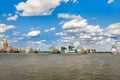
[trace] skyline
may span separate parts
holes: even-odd
[[[120,32],[119,34],[120,28],[120,15],[119,17],[120,12],[119,7],[120,9],[120,0],[95,0],[92,2],[89,0],[55,0],[51,2],[52,1],[46,0],[42,1],[42,0],[13,0],[2,0],[0,4],[1,5],[0,10],[0,38],[2,39],[3,37],[8,39],[8,42],[10,46],[20,47],[22,48],[26,48],[27,46],[38,47],[43,50],[45,49],[49,49],[49,46],[54,45],[57,47],[70,45],[70,43],[74,42],[73,45],[77,47],[78,45],[82,45],[86,47],[96,48],[96,50],[111,50],[111,44],[115,43],[119,48],[120,44]]]

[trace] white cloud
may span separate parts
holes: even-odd
[[[20,35],[18,34],[20,33],[15,31],[11,34],[16,36]]]
[[[55,27],[53,27],[49,30],[52,31],[56,30],[55,29]]]
[[[69,37],[62,37],[62,39],[67,40],[72,40],[76,38],[73,36]]]
[[[113,39],[109,38],[108,38],[104,41],[109,42],[113,42]]]
[[[4,34],[0,34],[0,37],[3,38],[4,36]]]
[[[101,36],[99,37],[95,37],[91,38],[91,40],[96,41],[103,40],[103,37]]]
[[[57,28],[53,27],[52,28],[44,30],[44,32],[48,32],[53,31]]]
[[[57,41],[61,42],[65,42],[69,44],[67,45],[70,45],[70,43],[75,42],[77,43],[75,45],[79,43],[80,41],[80,45],[88,47],[92,47],[97,49],[99,49],[99,47],[103,47],[103,46],[105,39],[104,41],[105,36],[104,38],[104,32],[103,34],[104,29],[103,29],[98,25],[93,25],[89,24],[87,19],[85,19],[79,15],[74,15],[74,18],[73,15],[66,14],[62,13],[63,14],[58,14],[59,19],[60,18],[67,19],[69,20],[65,22],[65,21],[61,24],[62,26],[63,32],[60,33],[63,33],[64,32],[68,34]],[[64,37],[68,37],[70,36],[74,36],[74,39],[67,39]],[[100,45],[95,47],[94,44],[98,45]],[[100,43],[104,42],[103,43],[103,44]]]
[[[58,14],[59,19],[60,18],[71,19],[82,19],[82,17],[80,15],[76,16],[77,15],[72,15],[65,13],[62,13]]]
[[[38,45],[42,44],[46,42],[46,40],[42,40],[38,41],[35,42],[31,41],[29,42],[34,45]]]
[[[59,32],[54,34],[57,36],[63,36],[67,35],[67,33]]]
[[[15,43],[21,41],[19,40],[23,40],[23,38],[21,37],[19,38],[14,38],[8,42],[14,43],[13,42]]]
[[[89,25],[86,27],[86,31],[94,33],[95,32],[102,32],[102,28],[101,30],[99,25]]]
[[[66,3],[70,1],[76,2],[74,1],[76,0],[72,1],[74,0],[56,0],[52,1],[48,0],[28,0],[25,2],[21,2],[17,5],[15,6],[20,15],[25,16],[32,16],[45,15],[49,15],[53,12],[56,7],[60,5],[61,2],[65,2]]]
[[[63,25],[65,22],[63,19],[60,23],[59,21],[59,25]]]
[[[79,37],[82,39],[91,39],[91,36],[87,35],[83,35]]]
[[[66,3],[70,1],[73,1],[73,3],[77,2],[77,0],[62,0]]]
[[[78,41],[77,41],[72,44],[76,47],[80,46],[80,42]]]
[[[66,3],[70,0],[62,0]]]
[[[41,40],[41,42],[46,42],[46,40]]]
[[[109,25],[104,31],[104,33],[108,36],[120,35],[120,23],[116,23]]]
[[[72,20],[71,20],[63,24],[62,29],[70,29],[81,28],[87,26],[87,23],[85,19],[74,19]]]
[[[83,32],[86,33],[84,32],[89,33],[95,33],[102,32],[102,30],[99,25],[90,25],[88,24],[86,19],[80,19],[82,20],[76,19],[72,19],[74,20],[71,20],[67,22],[66,22],[62,25],[62,29],[66,31],[66,32],[73,33],[81,33]]]
[[[35,28],[33,27],[31,27],[30,30],[35,30]]]
[[[108,0],[108,4],[110,4],[115,1],[113,0]]]
[[[87,20],[83,18],[79,15],[78,16],[76,15],[75,14],[73,18],[73,15],[65,14],[61,14],[57,16],[60,17],[64,18],[62,17],[66,18],[70,18],[73,20],[70,20],[66,22],[65,21],[62,25],[62,29],[66,32],[73,33],[90,33],[88,34],[92,33],[96,33],[94,34],[98,33],[102,33],[103,29],[101,29],[99,25],[92,25],[88,24]],[[67,15],[67,16],[66,17],[66,15]]]
[[[37,30],[38,31],[32,31],[27,34],[28,37],[36,37],[40,36],[40,34],[41,32]]]
[[[9,22],[11,20],[16,21],[18,17],[18,15],[13,15],[15,16],[10,15],[7,19]]]
[[[8,16],[12,16],[12,13],[9,13]]]
[[[34,42],[36,41],[28,41],[24,43],[28,46],[30,46],[34,49],[38,48],[42,51],[46,51],[49,50],[49,46],[52,44],[46,44],[46,42],[45,44],[46,40],[42,40],[38,41]]]
[[[73,36],[65,36],[67,37],[63,37],[60,39],[60,43],[61,42],[69,43],[74,41],[75,39],[75,37]]]
[[[0,24],[0,32],[3,33],[8,30],[16,28],[14,27],[16,26],[12,25]]]
[[[49,32],[49,29],[45,29],[47,30],[44,30],[44,32]]]

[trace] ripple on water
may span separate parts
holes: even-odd
[[[111,55],[107,54],[100,54],[82,55],[58,55],[40,54],[0,54],[0,80],[120,80],[120,65],[119,63],[120,59],[120,55],[116,56]]]

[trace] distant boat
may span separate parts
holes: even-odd
[[[112,55],[118,55],[119,53],[119,52],[115,44],[113,44],[112,47],[111,52],[112,50]]]

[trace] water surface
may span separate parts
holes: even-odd
[[[120,80],[120,55],[117,56],[108,54],[97,54],[79,55],[71,55],[73,54],[68,55],[50,54],[0,54],[0,80]]]

